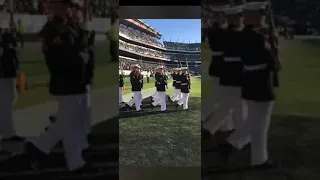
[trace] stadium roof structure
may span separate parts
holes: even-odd
[[[224,0],[225,4],[220,4],[222,3],[216,4],[209,4],[209,9],[214,12],[223,12],[229,15],[240,13],[243,11],[252,11],[263,10],[267,8],[269,4],[269,1],[263,0],[255,0],[251,1],[241,0]]]
[[[158,31],[153,28],[145,22],[141,21],[143,20],[138,19],[137,20],[148,27],[155,32],[155,33],[160,35],[161,36],[163,35]]]
[[[161,34],[157,31],[152,28],[148,25],[137,19],[120,19],[120,23],[138,30],[152,36],[153,37],[161,38],[162,34]]]

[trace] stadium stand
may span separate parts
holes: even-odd
[[[174,50],[191,51],[200,51],[200,47],[201,48],[199,43],[185,43],[171,42],[165,41],[163,42],[166,48],[167,49]]]
[[[49,13],[48,8],[48,4],[49,0],[14,0],[14,12],[20,14],[42,15],[46,15]],[[90,4],[92,8],[90,10],[92,16],[97,17],[106,18],[111,16],[111,10],[114,9],[118,8],[118,1],[113,1],[111,2],[103,0],[90,0]],[[9,0],[6,0],[4,4],[4,8],[8,7],[9,5]]]
[[[276,26],[289,27],[293,28],[296,34],[312,34],[316,33],[319,34],[320,30],[320,22],[318,19],[320,16],[320,2],[315,0],[283,0],[279,1],[275,0],[271,0],[272,3],[272,7],[274,14]],[[215,1],[203,0],[202,7],[202,16],[204,20],[203,27],[204,29],[207,25],[213,15],[211,8],[214,6],[228,3],[230,0],[219,0]],[[247,0],[247,2],[256,1],[258,0]]]
[[[144,47],[128,43],[121,40],[119,40],[119,44],[120,48],[123,48],[130,51],[146,55],[151,56],[165,58],[169,58],[168,56],[164,54],[164,52],[159,51]]]
[[[201,55],[199,53],[195,54],[189,54],[177,52],[177,53],[166,52],[166,55],[169,56],[169,57],[171,60],[186,61],[186,60],[191,61],[201,61]]]
[[[120,38],[119,42],[120,58],[120,64],[119,69],[126,70],[130,70],[130,64],[137,63],[142,67],[142,71],[150,70],[150,71],[160,64],[164,66],[167,70],[171,71],[172,68],[176,68],[182,66],[188,66],[190,70],[193,74],[200,74],[201,60],[200,52],[201,44],[199,43],[188,43],[172,42],[164,41],[163,44],[159,41],[161,35],[158,31],[156,34],[154,29],[140,20],[136,19],[125,19],[120,22],[119,34]],[[146,31],[146,28],[152,29],[150,32]],[[164,59],[157,59],[162,58]]]
[[[151,36],[146,34],[133,29],[129,27],[124,27],[126,26],[121,25],[119,29],[119,32],[122,33],[130,38],[135,40],[144,42],[152,44],[159,47],[163,47],[165,46]]]
[[[151,73],[151,75],[153,75],[153,71],[157,66],[162,65],[166,71],[166,72],[170,73],[174,70],[172,69],[178,67],[177,64],[161,64],[154,62],[141,61],[134,59],[120,56],[119,59],[119,69],[122,70],[130,70],[130,65],[135,64],[139,64],[141,68],[142,71],[150,71]],[[189,73],[192,75],[200,75],[201,71],[201,65],[192,65],[194,66],[189,66]]]
[[[151,71],[155,68],[161,64],[152,62],[141,61],[134,59],[123,57],[119,57],[119,59],[120,65],[122,70],[130,70],[130,65],[133,64],[139,64],[141,68],[142,71],[147,71],[147,70]],[[163,63],[164,68],[168,70],[172,70],[172,67],[168,66],[164,64]]]

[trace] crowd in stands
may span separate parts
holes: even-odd
[[[142,62],[138,60],[133,60],[121,57],[119,57],[119,62],[121,70],[130,70],[130,66],[133,64],[139,64],[141,68],[141,71],[148,71],[153,72],[154,69],[160,65],[159,63],[143,61]],[[167,70],[165,71],[171,71],[172,69],[172,67],[161,64],[161,65],[165,67],[163,68]]]
[[[171,42],[165,41],[163,42],[166,49],[174,50],[191,51],[201,51],[201,44],[199,43],[187,43]]]
[[[200,53],[194,54],[188,54],[176,53],[172,53],[166,52],[166,55],[170,57],[170,60],[175,60],[184,61],[188,60],[189,61],[200,61],[201,59],[201,55]]]
[[[14,13],[18,13],[21,14],[23,13],[37,15],[47,15],[49,12],[49,0],[13,0],[13,8]],[[105,0],[90,0],[90,7],[89,9],[91,16],[98,17],[106,18],[111,16],[111,10],[114,9],[118,8],[118,1],[116,0],[107,1]],[[5,0],[4,4],[2,4],[2,8],[9,9],[9,0]]]
[[[319,1],[311,0],[297,1],[287,0],[277,1],[273,0],[273,8],[275,12],[276,15],[280,16],[285,17],[296,22],[296,24],[295,28],[297,28],[297,31],[300,31],[300,28],[305,28],[308,33],[310,28],[315,29],[319,32],[320,32],[320,23],[319,19],[320,15],[320,5]]]
[[[152,75],[153,74],[153,70],[158,66],[159,66],[159,63],[144,61],[135,60],[121,57],[119,57],[119,69],[124,70],[130,70],[130,66],[133,64],[139,64],[141,68],[141,71],[150,71]],[[201,65],[189,65],[189,73],[193,75],[201,75]],[[165,71],[169,73],[172,73],[174,68],[177,68],[175,64],[169,65],[162,64],[160,65],[164,66]]]
[[[166,58],[168,59],[169,57],[163,53],[164,52],[159,51],[144,47],[135,45],[119,40],[119,47],[122,48],[123,48],[129,51],[135,52],[137,53],[146,55],[155,57]]]
[[[121,33],[129,37],[130,39],[147,43],[160,47],[165,47],[161,43],[151,36],[137,30],[135,30],[131,28],[123,26],[120,26],[119,31]]]
[[[189,73],[192,74],[196,76],[201,76],[201,65],[192,65],[194,66],[189,66]]]

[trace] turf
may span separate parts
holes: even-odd
[[[15,105],[15,109],[21,108],[36,104],[42,103],[52,99],[48,92],[48,78],[49,80],[48,72],[41,50],[40,43],[36,42],[27,42],[24,49],[19,49],[20,71],[25,73],[27,78],[27,92],[23,94],[19,94],[19,98]],[[108,51],[109,42],[98,42],[96,46],[96,64],[94,84],[94,89],[100,89],[113,84],[117,84],[117,78],[107,78],[110,76],[117,75],[118,67],[118,63],[110,63],[110,59]]]
[[[318,94],[320,90],[320,84],[318,78],[320,75],[320,63],[319,58],[320,54],[319,47],[320,43],[315,43],[315,41],[295,41],[281,40],[280,45],[280,55],[283,68],[280,75],[280,86],[277,90],[277,98],[269,134],[269,151],[270,157],[276,160],[279,164],[279,168],[270,170],[247,172],[249,171],[235,172],[229,172],[225,174],[212,174],[209,179],[222,179],[231,180],[235,179],[256,180],[267,180],[271,179],[276,180],[302,180],[306,179],[311,180],[319,179],[320,159],[319,153],[320,149],[320,136],[318,128],[320,125],[320,97]],[[249,151],[243,151],[235,154],[230,163],[234,166],[248,165],[249,161]],[[203,164],[208,164],[217,161],[217,155],[213,153],[202,153]],[[203,68],[207,68],[210,60],[210,56],[207,44],[203,44],[204,50],[202,54],[203,64]],[[208,85],[211,83],[204,83],[202,88],[204,96],[210,96],[214,90]],[[208,78],[203,81],[209,82]]]
[[[201,78],[193,78],[189,102],[189,111],[179,111],[163,114],[158,114],[132,118],[120,119],[119,131],[120,135],[120,164],[138,167],[163,166],[177,167],[188,166],[200,166],[200,132],[201,88]],[[172,92],[171,89],[168,94]]]

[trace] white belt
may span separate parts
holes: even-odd
[[[181,83],[181,81],[176,81],[176,83]]]
[[[244,66],[244,68],[245,70],[250,71],[263,70],[267,68],[267,64],[258,64],[260,65],[256,65]]]
[[[180,85],[188,85],[188,83],[183,83]]]
[[[212,56],[219,56],[225,54],[222,52],[216,51],[212,51]]]
[[[227,62],[241,62],[241,58],[239,57],[224,57],[224,61]]]
[[[158,82],[157,84],[162,84]]]
[[[176,82],[176,80],[173,80],[173,82]]]

